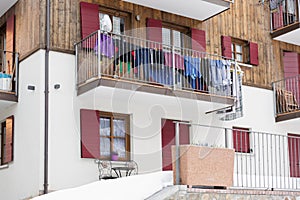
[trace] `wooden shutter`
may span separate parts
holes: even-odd
[[[8,164],[8,163],[13,161],[13,153],[14,129],[14,116],[11,116],[6,119],[5,123],[2,124],[2,160],[1,164]]]
[[[249,45],[250,60],[250,64],[258,66],[256,65],[259,65],[258,52],[258,44],[256,43],[250,42]]]
[[[206,35],[204,30],[200,30],[192,28],[191,29],[192,46],[192,49],[197,51],[204,52],[206,51]]]
[[[14,52],[14,47],[15,29],[15,16],[13,15],[7,19],[6,26],[6,51],[8,51],[8,53],[6,53],[6,73],[11,74],[13,73],[14,55],[10,52]]]
[[[162,128],[161,132],[162,142],[162,166],[164,171],[167,170],[172,170],[172,161],[171,146],[176,144],[175,143],[175,124],[172,122],[175,120],[169,120],[163,119],[162,122]],[[180,144],[189,144],[189,126],[185,124],[180,124]]]
[[[289,153],[290,171],[290,176],[293,177],[300,177],[300,170],[299,166],[300,160],[299,156],[300,154],[300,136],[295,134],[288,134],[288,145]]]
[[[232,51],[231,46],[232,44],[231,37],[227,36],[221,36],[221,42],[222,52],[222,56],[223,56],[230,59],[232,58]]]
[[[299,63],[300,59],[299,58],[299,54],[296,52],[283,52],[283,60],[284,72],[284,76],[285,78],[292,77],[296,76],[296,75],[300,74],[300,69]]]
[[[250,142],[249,133],[249,129],[245,128],[233,128],[233,140],[234,148],[236,152],[246,153],[250,153]]]
[[[81,35],[82,39],[86,38],[89,35],[94,32],[98,30],[100,26],[99,17],[99,9],[97,4],[93,4],[84,2],[80,2],[81,21]]]
[[[87,38],[90,34],[100,29],[99,12],[99,6],[96,4],[88,3],[84,2],[80,2],[81,23],[81,35],[82,39],[83,39]],[[97,34],[95,35],[84,42],[83,41],[82,47],[85,48],[94,48],[97,40]]]
[[[153,41],[158,43],[162,43],[162,21],[154,19],[152,19],[148,18],[146,23],[147,29],[147,40]],[[153,48],[161,48],[161,44],[150,43],[150,45],[149,46]]]
[[[99,122],[99,115],[97,111],[93,110],[80,109],[81,127],[81,157],[84,158],[99,158],[100,156],[100,143]]]

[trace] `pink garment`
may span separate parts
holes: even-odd
[[[176,54],[175,52],[175,68],[184,70],[184,59],[180,54]],[[170,67],[174,66],[172,64],[172,53],[168,52],[165,52],[164,55],[164,65]]]

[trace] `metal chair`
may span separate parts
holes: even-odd
[[[138,166],[136,162],[132,160],[127,162],[126,163],[126,167],[131,168],[130,172],[129,170],[127,176],[134,175],[138,174]]]
[[[112,166],[111,161],[102,160],[99,160],[95,162],[98,163],[99,175],[99,180],[113,179],[118,178],[113,176],[112,175]]]

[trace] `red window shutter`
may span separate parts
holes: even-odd
[[[200,30],[192,28],[191,29],[192,46],[192,49],[197,51],[204,52],[206,51],[206,35],[204,30]]]
[[[84,158],[99,158],[100,156],[100,138],[99,127],[100,129],[99,122],[99,115],[97,111],[93,110],[80,109],[81,125],[81,157]]]
[[[222,56],[223,56],[230,59],[232,58],[232,51],[231,47],[232,43],[231,38],[230,36],[221,36],[221,42],[222,52]]]
[[[151,42],[150,47],[157,48],[161,48],[162,38],[162,21],[154,19],[152,19],[148,18],[146,23],[147,29],[147,40],[153,41],[158,43],[160,44],[156,44],[152,43]]]
[[[82,39],[86,38],[89,35],[94,32],[98,30],[100,26],[99,19],[99,7],[97,4],[93,4],[84,2],[80,2],[81,21],[81,35]]]
[[[250,56],[250,64],[258,66],[256,65],[259,65],[258,52],[258,44],[256,43],[250,42],[249,46]]]
[[[167,120],[163,119],[161,124],[162,128],[161,134],[162,140],[162,158],[163,170],[172,170],[172,159],[171,146],[176,144],[175,143],[175,125],[172,120]],[[185,124],[180,124],[180,144],[189,144],[189,126]]]
[[[233,133],[233,142],[234,148],[236,152],[246,153],[250,153],[250,142],[249,133],[249,129],[243,128],[234,128]]]
[[[5,127],[5,135],[2,136],[3,142],[3,150],[2,157],[3,155],[2,164],[6,164],[13,161],[13,151],[14,129],[14,118],[13,116],[6,118]]]
[[[7,19],[6,26],[6,51],[10,52],[14,52],[14,47],[15,29],[15,16],[13,15]],[[13,71],[13,63],[14,59],[13,54],[9,53],[7,53],[6,56],[6,73],[7,73],[11,74]]]
[[[283,59],[284,73],[284,77],[286,78],[290,77],[294,77],[295,75],[300,74],[300,72],[299,67],[300,69],[299,63],[300,59],[299,58],[299,54],[296,52],[284,52],[283,55]]]
[[[299,156],[300,154],[300,136],[295,134],[288,134],[288,147],[289,153],[290,171],[290,176],[293,177],[300,177],[300,171],[299,164],[300,160]]]

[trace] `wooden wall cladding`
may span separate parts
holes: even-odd
[[[270,14],[268,2],[263,5],[258,3],[258,0],[237,0],[231,5],[230,9],[218,15],[203,22],[196,20],[141,6],[118,0],[51,0],[51,49],[63,52],[74,53],[74,43],[81,41],[80,30],[80,15],[79,2],[82,1],[98,4],[100,6],[120,10],[130,14],[130,20],[131,28],[139,30],[132,34],[143,38],[146,35],[141,28],[145,27],[147,18],[152,18],[186,27],[198,28],[206,31],[206,52],[221,55],[221,36],[223,35],[241,39],[257,43],[259,47],[259,65],[252,68],[247,68],[243,67],[244,72],[244,84],[264,88],[271,88],[271,82],[283,78],[283,69],[281,55],[283,50],[300,52],[300,47],[290,44],[279,42],[272,39],[270,35]],[[38,49],[45,47],[45,22],[46,0],[19,0],[17,4],[5,15],[0,18],[0,25],[5,23],[7,16],[11,13],[15,13],[16,17],[16,49],[23,58]],[[140,21],[135,20],[135,15],[140,15]]]

